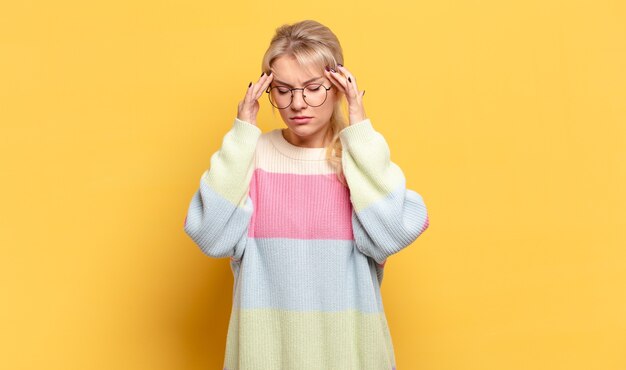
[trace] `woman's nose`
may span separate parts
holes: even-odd
[[[301,109],[301,108],[306,106],[307,105],[305,101],[304,100],[304,91],[302,90],[295,90],[294,92],[293,90],[293,95],[292,99],[293,99],[292,103],[292,107],[296,109]]]

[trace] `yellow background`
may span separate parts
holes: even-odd
[[[114,1],[5,2],[0,6],[1,244],[0,368],[13,369],[221,369],[232,293],[232,275],[227,260],[208,259],[183,231],[183,221],[201,175],[235,117],[237,106],[250,81],[258,79],[262,56],[277,26],[310,17],[329,26],[343,42],[346,67],[357,76],[368,116],[390,144],[392,158],[405,172],[408,186],[425,197],[431,226],[416,242],[388,261],[382,288],[399,370],[625,370],[626,362],[626,2],[622,1],[431,1],[425,2],[295,1]],[[285,126],[263,97],[259,122],[263,131]]]

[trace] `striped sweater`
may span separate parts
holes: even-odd
[[[256,125],[235,118],[233,126],[224,136],[220,149],[211,156],[210,167],[201,175],[199,188],[192,197],[184,224],[184,231],[206,255],[216,258],[228,258],[234,278],[232,301],[224,362],[224,370],[390,370],[396,367],[393,345],[383,307],[380,288],[387,258],[411,244],[429,226],[428,216],[422,196],[406,188],[403,172],[390,158],[389,148],[384,138],[367,119],[344,128],[339,135],[343,147],[342,165],[348,188],[338,181],[335,171],[325,158],[325,148],[299,147],[287,142],[279,128],[264,134]]]

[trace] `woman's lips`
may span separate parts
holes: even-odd
[[[291,117],[292,121],[296,122],[297,123],[303,124],[309,122],[312,118],[313,117],[297,116],[295,117]]]

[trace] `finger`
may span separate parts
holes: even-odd
[[[264,73],[262,73],[258,80],[253,86],[253,96],[256,96],[256,94],[264,82],[267,80],[268,77],[269,76]]]
[[[251,99],[255,98],[257,92],[259,88],[260,83],[262,83],[262,82],[265,77],[264,73],[261,77],[259,77],[258,81],[252,84],[251,88],[251,92],[250,97]]]
[[[345,82],[342,82],[341,79],[337,78],[332,72],[329,72],[329,74],[327,77],[335,87],[339,93],[344,94],[342,95],[347,96],[347,92]]]
[[[342,84],[343,90],[347,97],[352,98],[356,97],[357,95],[356,91],[353,84],[349,82],[347,78],[342,76],[337,73],[332,73],[331,76],[340,83]]]
[[[338,64],[337,67],[340,72],[344,75],[347,81],[348,86],[353,89],[354,93],[358,93],[358,87],[356,83],[356,79],[354,76],[348,69],[343,66]]]
[[[254,95],[257,100],[264,94],[267,88],[273,80],[274,74],[269,74],[271,75],[263,75],[261,78],[262,82],[259,82],[259,88]]]
[[[253,89],[252,86],[252,82],[250,82],[247,89],[244,99],[244,104],[247,104],[250,100],[252,96],[251,94]]]
[[[257,82],[253,84],[251,81],[246,94],[246,102],[250,102],[253,99],[258,99],[257,93],[262,85],[263,82],[267,79],[267,75],[264,73],[262,73]]]
[[[336,73],[325,71],[324,73],[329,80],[335,85],[337,86],[337,88],[345,94],[347,91],[347,84],[345,79],[344,79]]]
[[[354,76],[347,68],[342,65],[338,64],[337,66],[337,70],[343,74],[346,78],[346,79],[350,78],[351,81],[349,82],[356,82],[356,78]]]

